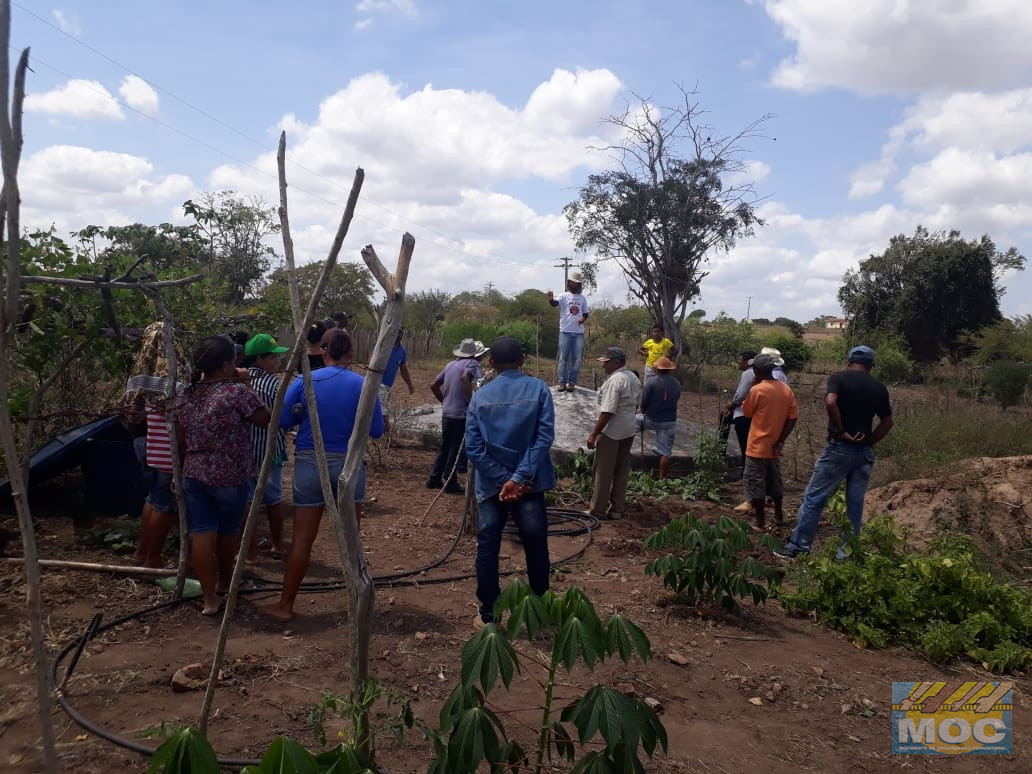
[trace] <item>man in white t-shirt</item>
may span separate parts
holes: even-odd
[[[588,316],[588,302],[582,292],[583,286],[583,279],[580,272],[572,273],[566,283],[566,291],[556,299],[550,290],[547,295],[549,303],[560,310],[560,329],[558,347],[557,382],[557,392],[573,391],[579,380],[579,373],[584,347],[584,324]]]

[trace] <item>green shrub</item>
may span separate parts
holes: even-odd
[[[977,562],[970,540],[952,534],[935,539],[926,551],[911,550],[888,516],[879,516],[867,524],[859,537],[850,540],[848,561],[835,560],[835,541],[819,554],[794,562],[789,577],[796,585],[795,591],[780,593],[786,610],[816,615],[823,623],[852,637],[857,646],[882,648],[893,643],[913,648],[932,661],[944,662],[963,656],[979,661],[989,671],[1006,672],[1032,667],[1032,592],[998,581]]]
[[[1020,402],[1032,378],[1032,365],[1003,360],[991,363],[985,374],[984,379],[986,386],[1003,410]]]
[[[772,347],[779,350],[785,362],[784,368],[788,371],[799,372],[804,371],[814,357],[813,349],[800,338],[783,334],[764,339],[761,346]],[[760,347],[756,347],[758,352]]]
[[[687,604],[709,604],[729,610],[737,606],[736,599],[752,598],[754,604],[765,603],[777,581],[777,572],[749,557],[741,560],[736,554],[751,545],[750,527],[744,522],[722,516],[712,525],[688,514],[672,521],[645,541],[648,549],[676,548],[681,552],[666,555],[646,565],[646,574],[661,577],[665,586],[673,591]],[[761,536],[761,544],[774,549],[777,545],[770,535]]]
[[[487,345],[497,337],[498,333],[496,325],[477,321],[462,320],[448,323],[442,328],[440,340],[442,353],[452,354],[453,350],[464,338],[471,338],[482,341]]]
[[[876,350],[874,367],[872,371],[873,375],[884,382],[891,383],[913,382],[917,374],[915,365],[902,348],[890,343],[883,343]]]
[[[686,502],[708,500],[714,502],[720,502],[720,485],[723,478],[717,479],[699,470],[680,477],[657,479],[650,473],[635,471],[629,475],[627,490],[628,494],[644,496],[661,501],[675,495]]]

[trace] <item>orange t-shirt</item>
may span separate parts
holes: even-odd
[[[742,405],[743,415],[752,419],[746,449],[746,456],[763,459],[773,459],[777,457],[772,448],[780,437],[787,420],[798,418],[797,402],[791,388],[779,381],[770,378],[754,383]]]

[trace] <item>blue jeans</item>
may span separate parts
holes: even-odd
[[[584,347],[584,335],[577,333],[559,332],[557,384],[577,384],[579,380],[579,374]]]
[[[440,449],[434,461],[429,477],[431,481],[447,484],[456,483],[452,475],[453,468],[456,473],[465,473],[468,465],[465,449],[466,417],[461,418],[442,416],[442,437]]]
[[[875,459],[874,451],[872,446],[839,441],[830,441],[816,462],[799,509],[797,524],[788,545],[789,549],[804,552],[810,550],[822,512],[828,500],[842,481],[846,480],[846,511],[855,535],[860,535],[864,500]]]
[[[529,584],[536,594],[541,595],[549,589],[550,563],[547,539],[548,521],[545,505],[544,492],[531,492],[516,502],[501,503],[497,496],[478,502],[478,519],[477,552],[475,563],[477,582],[477,596],[480,602],[480,615],[485,622],[494,621],[494,605],[501,593],[499,583],[499,555],[503,529],[510,514],[516,524],[525,554]]]

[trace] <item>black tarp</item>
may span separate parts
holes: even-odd
[[[139,464],[134,451],[133,440],[116,415],[86,424],[62,434],[33,454],[30,461],[29,486],[30,503],[34,488],[58,475],[77,468],[81,469],[85,489],[81,507],[88,512],[119,515],[124,514],[139,515],[146,494]],[[2,479],[0,483],[0,506],[7,508],[12,506],[10,479]]]

